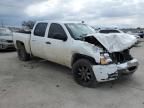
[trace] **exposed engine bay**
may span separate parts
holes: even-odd
[[[82,40],[95,45],[101,48],[105,49],[103,45],[93,36],[89,36],[87,37],[83,37]]]
[[[133,58],[130,54],[130,52],[128,48],[127,50],[125,50],[121,52],[117,52],[111,53],[109,54],[113,62],[114,63],[119,64],[117,63],[122,63],[132,60]]]

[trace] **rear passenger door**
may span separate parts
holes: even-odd
[[[65,65],[66,57],[65,55],[67,54],[67,47],[68,49],[67,42],[67,38],[68,38],[66,33],[62,25],[61,25],[57,23],[51,23],[49,28],[48,35],[45,40],[45,44],[46,42],[44,49],[45,53],[45,57],[50,60],[57,63],[64,65]],[[57,36],[61,36],[66,38],[66,40],[64,41],[55,37],[55,35],[58,35],[56,34],[61,34]]]
[[[45,40],[44,36],[45,38],[45,34],[46,30],[48,24],[46,23],[37,23],[37,25],[36,25],[31,37],[31,43],[30,41],[31,46],[31,50],[33,55],[38,57],[43,58],[44,56],[43,47],[45,43],[44,39]]]

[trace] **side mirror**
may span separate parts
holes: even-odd
[[[60,40],[65,41],[67,40],[67,36],[63,34],[57,33],[55,34],[53,34],[53,38],[56,39]]]

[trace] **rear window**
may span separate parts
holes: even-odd
[[[100,30],[100,33],[107,33],[105,34],[110,33],[121,33],[117,30]]]

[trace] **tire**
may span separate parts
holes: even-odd
[[[144,38],[144,35],[140,35],[140,38]]]
[[[96,78],[93,71],[92,67],[92,63],[88,60],[84,59],[80,59],[78,60],[73,64],[72,69],[74,80],[80,85],[86,87],[91,87],[89,88],[93,87],[96,87],[97,83],[98,84],[96,80]]]
[[[18,58],[22,61],[26,61],[30,60],[30,56],[26,51],[24,46],[22,45],[21,44],[20,48],[17,49]]]

